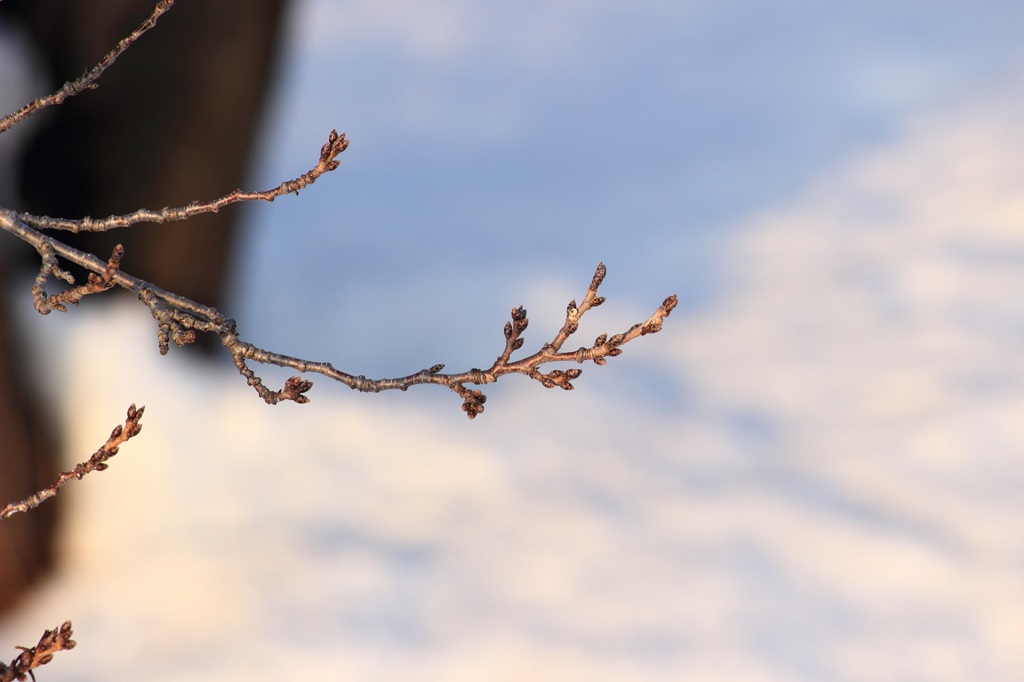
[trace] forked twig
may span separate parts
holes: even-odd
[[[116,245],[108,261],[105,269],[99,274],[89,273],[86,284],[75,287],[53,295],[47,295],[44,286],[50,276],[60,279],[70,284],[74,284],[74,279],[71,274],[60,268],[51,242],[47,241],[40,244],[39,251],[42,262],[39,273],[36,278],[32,290],[35,310],[45,315],[52,311],[67,312],[66,303],[77,305],[84,296],[108,290],[114,286],[113,279],[125,251],[122,245]]]
[[[114,428],[106,442],[86,461],[78,464],[70,471],[62,472],[50,486],[35,493],[21,501],[7,504],[0,512],[0,519],[7,518],[17,513],[36,508],[46,500],[56,495],[59,490],[72,480],[79,480],[93,471],[104,471],[108,466],[107,461],[118,453],[120,446],[139,433],[142,427],[140,421],[145,408],[138,408],[133,404],[128,409],[125,423]]]
[[[27,674],[35,682],[34,669],[49,663],[57,652],[74,648],[77,643],[71,639],[73,634],[71,621],[66,621],[60,626],[52,630],[46,630],[35,647],[16,647],[22,651],[10,664],[0,663],[0,682],[25,681]]]

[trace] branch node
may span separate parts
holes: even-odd
[[[60,268],[52,241],[46,240],[41,243],[37,250],[42,260],[40,271],[35,280],[32,290],[34,306],[37,311],[45,315],[52,311],[67,312],[66,304],[78,304],[85,296],[109,290],[115,285],[114,278],[119,269],[124,250],[121,244],[116,245],[103,270],[98,273],[89,273],[87,283],[53,295],[47,295],[44,286],[49,276],[53,276],[73,285],[75,281],[70,274]]]

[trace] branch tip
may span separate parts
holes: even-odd
[[[32,647],[16,646],[22,652],[8,664],[0,663],[0,682],[7,682],[22,681],[26,679],[26,675],[35,680],[33,670],[50,662],[56,652],[75,648],[76,642],[70,638],[73,634],[71,621],[66,621],[60,626],[52,630],[45,630],[38,643]]]
[[[591,290],[596,292],[602,283],[607,273],[607,268],[603,262],[599,262],[592,280],[590,287]]]
[[[56,495],[61,488],[72,480],[79,480],[93,471],[104,471],[109,466],[105,463],[118,453],[120,446],[140,433],[142,426],[140,422],[145,408],[136,408],[134,404],[128,408],[125,423],[114,428],[107,440],[87,461],[78,464],[70,471],[62,472],[51,486],[34,493],[20,502],[10,503],[0,509],[0,519],[9,517],[17,513],[24,512],[39,506],[44,501]]]

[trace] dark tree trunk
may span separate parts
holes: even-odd
[[[285,0],[178,0],[170,11],[102,76],[98,89],[81,94],[48,111],[19,160],[19,209],[59,217],[105,216],[146,208],[183,205],[229,192],[244,184],[283,26]],[[238,213],[233,207],[170,226],[140,225],[125,231],[75,237],[68,241],[105,259],[117,242],[125,244],[124,270],[203,303],[222,307],[230,280]],[[48,93],[92,66],[148,16],[156,0],[2,0],[0,19],[19,22],[27,29],[49,79]],[[0,504],[48,484],[57,472],[58,457],[52,442],[55,424],[31,402],[31,377],[16,378],[13,371],[25,365],[12,347],[11,317],[0,312]],[[49,563],[59,497],[40,509],[0,523],[0,610],[9,605],[28,581]]]

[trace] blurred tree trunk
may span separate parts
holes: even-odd
[[[48,111],[18,160],[20,210],[60,217],[105,216],[146,208],[176,206],[226,193],[245,184],[283,27],[285,0],[177,0],[175,7],[104,74],[97,90],[84,93]],[[155,284],[201,302],[222,308],[230,281],[238,212],[233,207],[169,226],[140,225],[124,232],[76,235],[66,241],[105,259],[117,242],[126,245],[125,268]],[[23,24],[38,52],[51,92],[95,64],[151,13],[156,0],[5,0],[0,3],[0,19]],[[0,505],[49,484],[58,471],[54,420],[30,400],[32,377],[17,377],[23,356],[13,347],[12,317],[0,312]],[[0,523],[0,610],[10,605],[24,587],[51,559],[58,498],[35,511]]]
[[[0,506],[9,502],[23,499],[51,482],[58,472],[58,453],[55,447],[55,425],[40,418],[46,413],[39,401],[39,391],[34,389],[31,378],[25,374],[24,348],[11,323],[12,318],[7,308],[8,298],[0,292]],[[58,507],[48,502],[29,514],[18,514],[0,522],[0,612],[11,607],[18,598],[54,560],[54,539]],[[5,281],[10,281],[6,272],[0,272]]]

